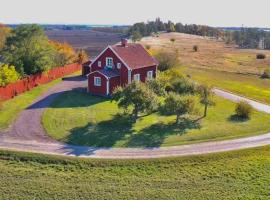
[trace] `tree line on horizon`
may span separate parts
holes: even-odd
[[[142,22],[136,23],[129,28],[127,32],[128,36],[130,36],[134,42],[139,40],[143,37],[149,36],[155,33],[162,32],[174,32],[183,33],[201,36],[210,37],[222,40],[229,44],[235,44],[242,48],[253,48],[270,49],[270,32],[265,31],[258,28],[245,28],[243,27],[239,30],[227,30],[204,25],[191,24],[173,23],[172,21],[164,22],[159,18],[154,21],[149,21],[146,23]]]

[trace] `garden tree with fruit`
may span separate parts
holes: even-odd
[[[47,36],[45,35],[44,31],[40,26],[32,24],[33,25],[21,25],[16,28],[12,30],[10,36],[7,37],[5,46],[1,54],[3,55],[5,63],[15,66],[16,70],[21,75],[28,75],[46,71],[57,65],[56,64],[53,58],[55,54],[55,50],[52,47],[48,40]]]
[[[56,41],[49,41],[52,46],[55,50],[54,61],[57,67],[58,66],[65,66],[63,65],[74,63],[77,58],[76,55],[76,53],[73,48],[69,44],[65,43],[60,43]]]
[[[14,66],[9,66],[6,64],[0,66],[0,87],[3,87],[10,83],[15,82],[18,80],[19,80],[20,76],[16,71]]]
[[[139,112],[148,113],[152,112],[153,110],[157,109],[158,105],[158,99],[155,93],[148,87],[144,83],[138,82],[133,81],[132,83],[125,87],[119,87],[115,89],[113,93],[112,100],[117,102],[118,106],[126,110],[131,106],[133,108],[132,115],[135,121],[138,119]]]
[[[202,84],[204,85],[199,85],[198,87],[198,91],[200,95],[200,102],[203,106],[204,104],[204,113],[203,117],[206,117],[207,115],[208,107],[211,106],[215,105],[215,103],[213,99],[213,96],[212,87],[208,85],[206,85]]]
[[[178,124],[181,116],[191,114],[194,112],[195,108],[195,97],[190,95],[186,95],[182,96],[178,94],[171,92],[170,92],[166,98],[164,103],[163,108],[168,114],[172,114],[176,115],[176,123]]]

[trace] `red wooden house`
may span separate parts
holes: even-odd
[[[147,52],[143,46],[139,44],[129,43],[124,38],[120,44],[107,47],[97,56],[89,66],[88,83],[88,92],[98,95],[107,96],[111,95],[115,87],[120,86],[124,86],[134,81],[140,81],[144,82],[149,79],[155,78],[157,70],[158,62]]]

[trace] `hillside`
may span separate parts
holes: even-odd
[[[152,49],[178,49],[182,65],[195,68],[212,69],[216,70],[249,74],[254,74],[258,75],[268,66],[270,66],[270,51],[262,50],[239,49],[231,45],[227,45],[222,41],[205,37],[179,33],[165,33],[160,35],[157,37],[149,37],[145,38],[140,42],[145,45],[147,44],[150,45]],[[267,58],[264,60],[256,60],[256,53],[262,53],[267,55]],[[199,51],[194,53],[193,49],[193,45],[198,45]],[[174,37],[175,42],[169,41]]]

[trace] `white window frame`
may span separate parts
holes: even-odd
[[[153,71],[151,70],[152,71],[148,71],[147,74],[147,78],[148,80],[152,80],[153,78]]]
[[[117,69],[121,69],[121,63],[117,63]]]
[[[114,67],[113,66],[113,58],[111,57],[106,57],[106,66],[110,68]]]
[[[101,67],[102,66],[102,62],[100,61],[98,61],[98,67]]]
[[[94,86],[101,86],[101,77],[94,77]]]
[[[140,74],[134,74],[133,79],[135,80],[133,81],[139,82],[140,80]]]

